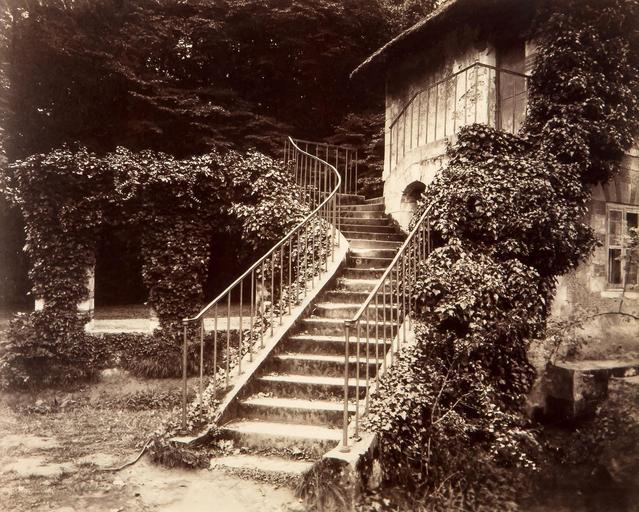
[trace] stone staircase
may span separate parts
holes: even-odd
[[[379,280],[405,237],[384,213],[383,198],[365,200],[363,196],[341,194],[340,230],[349,241],[351,247],[346,264],[332,284],[320,294],[306,315],[301,318],[286,339],[282,340],[275,352],[267,360],[259,373],[252,378],[236,406],[234,419],[223,426],[224,435],[234,440],[236,446],[254,454],[246,458],[255,461],[255,453],[277,454],[281,455],[301,453],[309,457],[319,457],[336,445],[342,437],[344,378],[344,320],[352,318]],[[357,383],[355,378],[356,362],[352,357],[349,363],[349,396],[354,398],[357,391],[361,398],[365,391],[364,381]],[[385,345],[383,339],[373,339],[374,332],[371,328],[370,347],[377,343],[380,356]],[[371,361],[368,368],[371,376],[377,371],[375,362]],[[215,466],[224,466],[224,457],[215,461]],[[360,375],[365,375],[365,360],[360,365]],[[354,354],[356,350],[355,342],[351,340],[350,353]],[[349,410],[355,411],[355,402],[349,404]],[[381,305],[378,310],[381,319],[383,311]],[[233,458],[233,464],[237,466],[237,458]]]

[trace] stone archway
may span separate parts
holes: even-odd
[[[426,185],[420,181],[413,181],[403,190],[401,201],[401,213],[403,221],[402,224],[408,226],[413,215],[417,207],[418,202],[426,188]]]

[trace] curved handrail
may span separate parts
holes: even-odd
[[[435,88],[468,71],[473,68],[480,67],[494,71],[498,73],[504,73],[526,79],[531,78],[527,74],[518,72],[479,62],[475,62],[458,71],[441,79],[440,80],[421,89],[415,92],[398,113],[390,124],[391,129],[397,123],[400,117],[410,106],[418,96]]]
[[[194,316],[183,319],[182,376],[182,425],[186,427],[188,344],[189,326],[199,326],[199,399],[201,405],[203,395],[205,315],[214,310],[213,357],[214,379],[218,369],[218,334],[226,333],[226,349],[224,375],[228,388],[230,375],[231,299],[232,294],[239,295],[239,349],[236,362],[238,373],[242,373],[242,360],[247,335],[249,360],[252,360],[253,345],[259,338],[260,346],[264,348],[264,333],[270,327],[271,337],[274,331],[275,316],[279,316],[280,325],[286,308],[290,315],[292,305],[299,303],[301,294],[307,296],[309,281],[311,290],[315,284],[315,276],[328,269],[328,258],[334,258],[335,248],[340,243],[336,227],[339,222],[338,202],[340,189],[348,188],[340,174],[341,163],[348,184],[350,171],[354,166],[356,182],[357,150],[298,140],[288,137],[285,142],[284,160],[293,162],[294,182],[301,188],[303,200],[308,202],[312,211],[291,229],[262,256]],[[226,326],[218,329],[218,305],[226,306]],[[243,322],[245,306],[250,307],[250,317],[246,336]],[[245,284],[250,285],[249,299],[245,302],[243,296]],[[320,151],[326,154],[326,161],[319,157]],[[316,155],[312,154],[308,149],[314,145]],[[332,155],[335,159],[335,166],[328,161]],[[265,275],[269,274],[270,288]]]
[[[529,75],[479,62],[475,62],[415,92],[404,104],[388,125],[388,164],[391,171],[405,155],[409,151],[446,138],[455,134],[464,126],[474,123],[482,123],[514,133],[518,130],[517,114],[518,110],[513,107],[505,125],[502,111],[502,95],[506,94],[503,101],[514,99],[526,94]],[[486,101],[477,101],[485,96]],[[507,83],[509,91],[505,90]]]
[[[330,202],[340,189],[341,185],[341,177],[335,166],[321,160],[320,158],[305,151],[300,148],[290,136],[288,139],[289,143],[298,151],[310,157],[329,166],[334,172],[337,181],[333,190],[327,198],[290,231],[265,254],[252,265],[239,277],[214,299],[201,309],[197,315],[182,320],[183,323],[193,322],[202,319],[205,314],[231,291],[254,271],[300,230],[326,205]]]
[[[344,402],[342,451],[348,451],[349,401],[349,386],[353,385],[349,370],[350,363],[355,362],[356,375],[355,389],[360,390],[360,365],[365,362],[365,412],[368,408],[370,381],[369,368],[371,361],[370,351],[371,343],[371,331],[374,331],[375,348],[374,362],[376,366],[375,380],[386,370],[387,328],[389,326],[391,362],[393,355],[393,340],[395,331],[398,341],[397,346],[399,350],[400,336],[399,329],[404,324],[404,341],[406,341],[406,320],[410,318],[413,308],[412,285],[418,264],[430,253],[431,247],[430,216],[432,204],[423,212],[375,286],[352,318],[344,321],[345,343],[344,376]],[[360,415],[360,392],[355,392],[355,435],[357,435]],[[352,332],[354,330],[356,347],[355,361],[351,361],[349,352]],[[382,331],[383,351],[380,359],[379,352],[379,332]],[[365,361],[360,356],[361,341],[365,341]],[[381,296],[383,320],[380,320],[380,294]],[[366,333],[360,337],[362,324]],[[373,309],[372,323],[370,316]],[[387,322],[387,311],[390,315]]]

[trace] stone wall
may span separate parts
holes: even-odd
[[[639,210],[639,150],[636,146],[624,159],[622,172],[607,184],[594,186],[589,214],[591,225],[595,231],[599,244],[591,258],[578,267],[575,272],[560,278],[552,311],[554,318],[568,318],[572,316],[587,318],[582,331],[586,338],[591,340],[583,353],[589,357],[604,357],[639,354],[639,321],[625,315],[610,314],[618,312],[623,298],[621,312],[639,317],[639,285],[627,283],[625,293],[620,285],[609,283],[608,232],[608,213],[611,208],[634,208]]]
[[[460,29],[439,42],[436,49],[430,48],[422,54],[415,52],[389,69],[386,79],[385,163],[383,176],[386,213],[390,214],[403,229],[407,229],[414,207],[411,197],[407,197],[405,193],[415,182],[429,184],[446,163],[446,143],[455,141],[457,131],[462,126],[476,122],[496,126],[496,78],[497,52],[494,44],[478,41],[478,35],[467,29]],[[526,61],[519,71],[527,71],[531,68],[536,48],[535,43],[526,43],[525,48]],[[487,66],[479,66],[466,69],[476,63]],[[445,80],[460,72],[454,80]],[[410,101],[418,95],[418,100]],[[507,46],[504,55],[508,54]]]

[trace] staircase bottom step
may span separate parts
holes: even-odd
[[[254,471],[267,475],[281,475],[287,477],[300,477],[313,466],[313,462],[301,460],[295,460],[278,457],[269,457],[245,454],[212,458],[209,468],[214,469],[230,470],[231,472]]]
[[[261,450],[284,450],[297,449],[315,456],[319,457],[337,445],[342,435],[342,430],[312,425],[258,421],[235,421],[224,426],[222,434],[235,440],[245,447]]]

